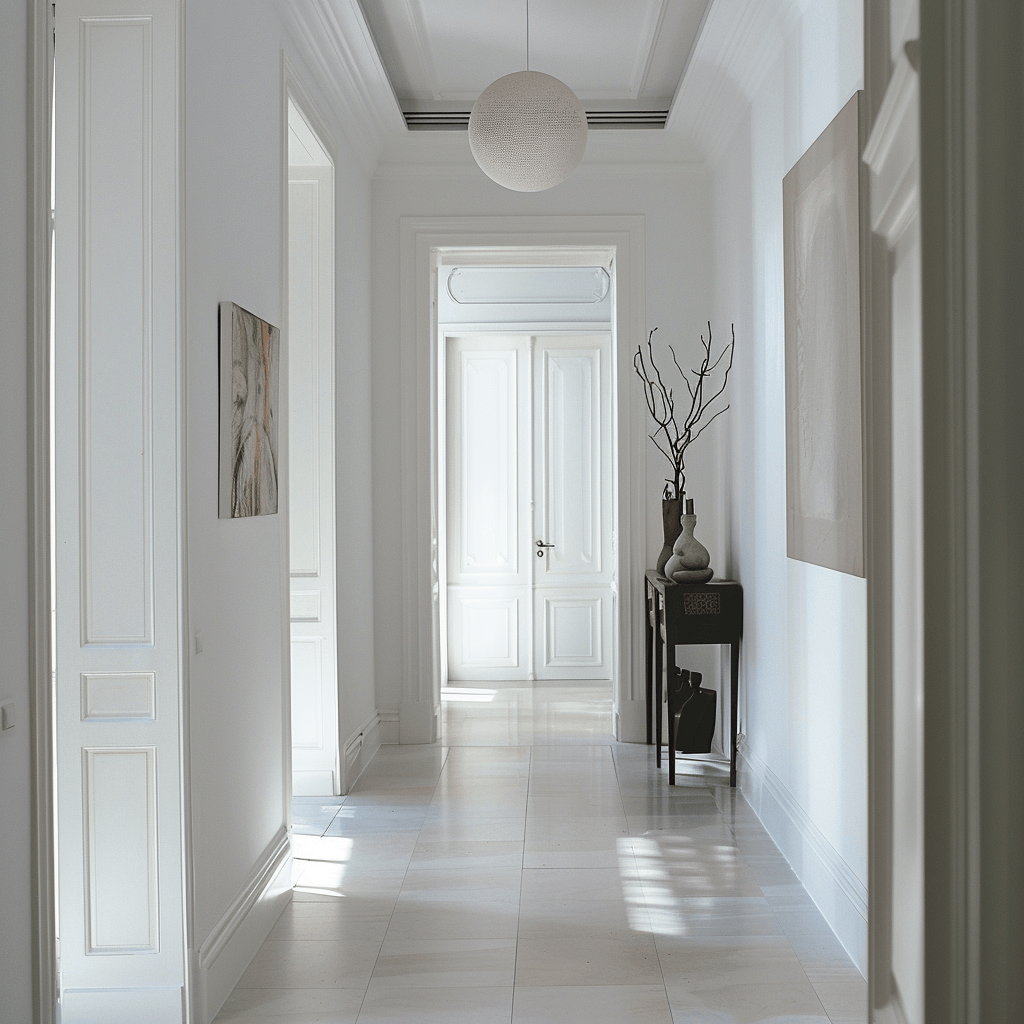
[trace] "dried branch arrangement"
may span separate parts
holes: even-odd
[[[685,486],[684,458],[686,450],[714,420],[728,410],[729,404],[705,418],[712,405],[724,392],[733,363],[736,330],[732,326],[732,340],[713,358],[711,325],[709,321],[707,339],[701,336],[702,357],[697,369],[683,371],[670,344],[668,349],[675,367],[686,386],[689,404],[681,421],[678,420],[673,388],[666,384],[655,360],[653,349],[654,328],[649,334],[645,356],[643,344],[639,345],[633,361],[635,370],[644,385],[645,400],[657,428],[649,437],[672,466],[672,476],[666,479],[664,498],[681,499]],[[720,383],[716,391],[713,377],[727,355]],[[679,412],[683,412],[687,403],[683,400]]]

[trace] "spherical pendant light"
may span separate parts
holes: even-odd
[[[586,148],[588,131],[586,114],[580,101],[566,85],[554,77],[536,71],[523,71],[499,78],[484,90],[475,103],[469,120],[469,141],[474,158],[484,172],[497,183],[511,190],[529,192],[545,190],[563,181],[579,164]]]

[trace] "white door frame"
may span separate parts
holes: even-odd
[[[614,248],[617,280],[612,333],[617,340],[614,371],[613,400],[618,431],[616,450],[619,469],[615,499],[618,526],[617,567],[618,588],[613,621],[618,640],[616,664],[613,669],[613,726],[617,739],[643,743],[646,733],[643,676],[643,611],[637,599],[645,558],[646,459],[643,408],[633,382],[632,339],[643,337],[646,325],[643,216],[499,216],[487,217],[401,218],[401,311],[402,561],[402,689],[399,710],[399,738],[402,743],[431,743],[439,738],[441,663],[439,546],[438,409],[438,368],[436,298],[436,253],[441,250],[472,249],[484,261],[500,265],[503,251],[557,248],[583,250]]]
[[[30,269],[29,281],[32,321],[31,395],[29,404],[32,447],[30,508],[30,592],[31,724],[34,751],[33,834],[34,893],[36,924],[33,955],[36,965],[36,1013],[39,1024],[53,1024],[56,1014],[57,973],[56,950],[56,888],[54,814],[54,767],[51,632],[52,579],[50,573],[50,392],[51,174],[52,87],[54,44],[52,5],[36,3],[30,24],[33,68],[30,121],[34,128],[32,139]]]
[[[324,712],[331,710],[321,723],[322,730],[333,733],[323,744],[334,752],[329,789],[336,795],[348,791],[341,762],[342,714],[337,652],[335,391],[336,363],[334,350],[336,333],[335,277],[336,223],[335,198],[337,157],[326,125],[286,58],[284,64],[285,141],[284,259],[282,265],[284,276],[285,322],[290,325],[290,283],[288,278],[292,244],[290,231],[292,170],[288,156],[290,125],[289,105],[293,106],[330,163],[330,181],[321,220],[329,222],[329,236],[320,243],[316,254],[318,279],[326,273],[320,261],[329,262],[328,282],[321,300],[321,311],[327,323],[318,333],[316,339],[318,370],[330,384],[329,436],[325,436],[323,414],[315,425],[317,446],[322,454],[320,461],[321,495],[330,492],[330,512],[317,509],[321,536],[321,561],[330,562],[328,589],[331,593],[315,605],[316,625],[303,615],[293,618],[290,538],[291,522],[291,483],[289,477],[289,553],[286,566],[289,649],[293,653],[295,640],[313,640],[309,635],[311,627],[322,642],[320,654],[327,664],[323,670],[325,690],[330,676],[332,693],[324,701]],[[291,792],[296,788],[308,792],[313,773],[295,769],[294,735],[289,734],[288,746],[293,762],[290,772]],[[312,785],[317,795],[329,787],[321,779],[321,785]],[[286,377],[290,409],[293,383]],[[294,682],[289,661],[289,700]],[[289,326],[287,357],[290,361],[291,338]],[[298,783],[294,780],[296,771],[300,771]],[[289,722],[292,706],[289,702]]]

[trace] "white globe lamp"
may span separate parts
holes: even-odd
[[[586,148],[588,132],[586,113],[579,100],[568,86],[552,76],[528,70],[501,77],[481,92],[472,110],[469,123],[469,143],[476,162],[491,179],[508,189],[523,192],[543,191],[565,180],[579,164]]]

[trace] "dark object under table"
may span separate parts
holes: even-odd
[[[702,584],[675,583],[653,570],[646,571],[646,627],[645,631],[646,677],[647,743],[656,742],[657,764],[661,766],[662,728],[661,710],[666,679],[675,676],[675,646],[694,644],[727,644],[730,648],[730,786],[736,786],[738,678],[739,672],[739,646],[742,635],[743,607],[743,588],[737,581],[717,580]],[[669,783],[675,785],[676,744],[669,739]],[[679,707],[669,706],[670,733],[674,717]]]

